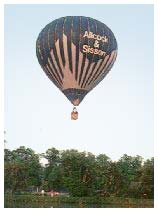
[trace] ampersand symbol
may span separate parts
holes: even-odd
[[[96,39],[94,45],[95,48],[99,48],[99,43]]]

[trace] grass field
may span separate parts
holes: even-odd
[[[53,197],[47,196],[24,195],[23,195],[18,195],[14,196],[5,196],[5,200],[4,205],[5,208],[52,208],[50,207],[57,208],[153,208],[154,206],[154,200],[152,199],[140,199],[130,198],[110,197],[71,197],[57,196]]]

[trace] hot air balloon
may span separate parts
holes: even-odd
[[[40,33],[37,39],[36,46],[36,53],[39,63],[46,74],[49,78],[63,93],[74,106],[78,106],[87,94],[100,82],[104,79],[107,74],[111,69],[116,59],[117,53],[117,43],[114,35],[112,31],[103,23],[99,21],[89,17],[79,16],[65,16],[67,17],[62,17],[53,21],[44,27]],[[72,119],[77,119],[78,114],[75,107],[72,113]]]

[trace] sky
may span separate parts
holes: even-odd
[[[101,154],[105,154],[113,160],[118,160],[124,153],[133,156],[139,155],[146,159],[154,156],[154,143],[153,132],[154,126],[153,103],[153,43],[153,5],[5,5],[4,34],[5,32],[5,101],[5,130],[6,148],[13,149],[23,146],[31,148],[38,153],[43,153],[49,148],[54,147],[59,150],[72,149],[91,152],[96,155]],[[69,15],[67,16],[80,15],[94,18],[104,23],[114,32],[118,45],[118,56],[112,69],[103,81],[88,94],[77,109],[79,113],[79,119],[73,122],[70,117],[73,106],[61,92],[55,86],[47,77],[41,68],[36,57],[36,40],[42,28],[55,19]]]

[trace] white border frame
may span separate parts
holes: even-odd
[[[4,208],[3,201],[4,203],[4,197],[3,192],[4,188],[3,184],[4,180],[4,173],[3,175],[4,165],[3,159],[4,157],[4,142],[3,144],[4,138],[4,70],[4,15],[4,5],[7,4],[150,4],[154,5],[154,150],[155,148],[154,155],[154,162],[155,160],[154,169],[154,177],[155,181],[154,186],[154,194],[155,198],[154,203],[154,208],[151,209],[147,208],[144,210],[153,210],[158,209],[158,127],[158,99],[157,95],[158,87],[158,61],[157,63],[158,57],[158,4],[158,0],[103,0],[66,0],[12,0],[1,0],[0,3],[0,20],[1,30],[2,30],[0,34],[1,52],[0,58],[1,63],[0,78],[0,114],[0,150],[0,166],[1,170],[0,177],[1,182],[0,185],[1,190],[0,195],[0,208]],[[126,210],[126,208],[122,208],[118,209],[114,208],[110,208],[110,210]],[[145,209],[138,208],[136,209],[130,208],[130,210],[143,210]],[[68,209],[65,208],[64,210],[73,210],[72,208]],[[37,210],[45,210],[44,208],[40,208]],[[92,208],[88,209],[85,210],[96,210]],[[16,207],[15,209],[11,209],[13,210],[17,210]],[[5,210],[9,210],[10,209],[3,209]],[[61,209],[56,209],[59,210],[63,210]],[[108,208],[105,210],[109,210]],[[27,209],[22,208],[25,210]],[[79,209],[74,209],[77,210]],[[99,209],[102,210],[104,209]]]
[[[156,4],[156,3],[158,0],[74,0],[76,1],[72,0],[2,0],[3,4]]]

